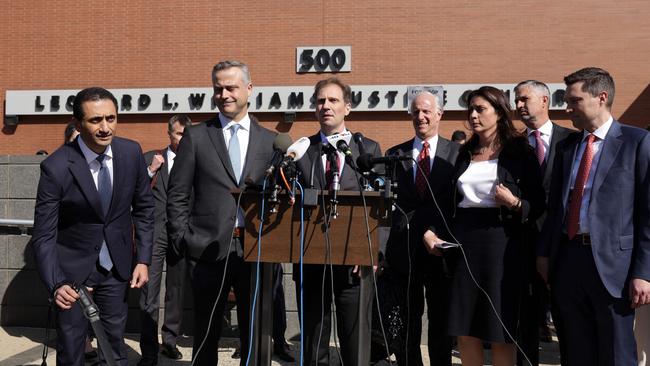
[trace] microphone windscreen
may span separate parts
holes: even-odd
[[[359,156],[356,161],[358,168],[362,171],[367,172],[371,170],[373,166],[372,162],[371,162],[373,155],[368,153],[369,154],[364,154]]]
[[[284,133],[279,133],[275,138],[273,144],[274,149],[282,151],[282,153],[286,153],[288,148],[292,145],[292,140],[290,136],[288,134]]]

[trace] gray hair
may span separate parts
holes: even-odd
[[[431,92],[425,90],[416,95],[411,102],[408,107],[408,113],[412,115],[413,109],[413,105],[417,99],[418,98],[423,95],[428,95],[434,98],[436,106],[436,108],[441,112],[445,111],[444,110],[439,95],[431,93]]]
[[[529,87],[533,89],[538,95],[546,96],[550,101],[551,95],[550,90],[548,86],[544,83],[536,80],[527,80],[519,83],[514,89],[515,93],[519,88],[525,87]]]
[[[250,83],[251,79],[249,69],[245,63],[234,60],[224,60],[226,61],[221,61],[214,66],[212,72],[213,82],[215,81],[216,73],[220,71],[235,67],[240,69],[242,71],[244,84]]]

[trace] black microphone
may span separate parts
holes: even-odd
[[[343,153],[347,162],[352,166],[355,167],[354,164],[353,155],[352,151],[350,147],[345,141],[346,140],[339,140],[336,144],[337,150]]]
[[[357,132],[353,134],[353,139],[358,146],[360,155],[364,155],[367,153],[365,149],[365,146],[363,140],[364,137],[363,137],[362,133],[358,132]]]
[[[398,161],[411,161],[412,157],[407,155],[407,156],[392,155],[381,157],[373,157],[373,155],[368,153],[369,154],[360,155],[356,160],[357,165],[361,171],[368,172],[372,169],[374,165],[383,164],[392,164]]]
[[[279,133],[275,138],[273,143],[274,153],[269,166],[265,171],[265,176],[268,177],[272,175],[276,168],[282,161],[285,154],[287,150],[292,143],[292,139],[288,134],[284,133]]]

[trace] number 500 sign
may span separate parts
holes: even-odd
[[[331,47],[296,47],[296,73],[321,72],[351,72],[351,46],[333,46]]]

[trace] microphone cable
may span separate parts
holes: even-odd
[[[299,313],[300,321],[300,365],[302,366],[304,361],[304,305],[303,301],[304,297],[303,290],[303,266],[304,244],[304,190],[302,186],[298,181],[298,179],[294,179],[294,184],[297,185],[301,194],[300,209],[300,265],[299,263],[300,271],[300,315]]]
[[[206,333],[198,348],[196,352],[192,357],[191,366],[194,366],[197,358],[205,343],[209,335],[212,324],[215,311],[223,290],[225,279],[227,273],[228,265],[230,254],[232,248],[233,238],[231,238],[229,244],[224,267],[223,274],[217,296],[213,305],[209,319]],[[236,216],[240,208],[240,204],[243,194],[243,190],[238,193],[236,212],[235,214]],[[236,228],[237,222],[235,218],[233,225],[232,232],[234,232]]]
[[[383,322],[379,301],[377,283],[376,273],[374,269],[374,258],[372,248],[372,243],[369,225],[367,204],[363,187],[360,180],[358,172],[354,169],[355,175],[355,179],[357,182],[364,209],[364,217],[366,232],[371,269],[372,267],[372,281],[376,306],[382,335],[387,356],[390,364],[393,364],[390,358],[390,351]]]
[[[529,358],[509,331],[499,314],[492,300],[486,290],[481,287],[470,268],[468,260],[462,244],[460,243],[451,230],[445,217],[433,193],[428,177],[424,178],[436,208],[441,217],[447,231],[461,251],[464,261],[470,277],[476,286],[485,296],[492,310],[508,337],[514,344],[518,350],[519,350],[530,366],[532,366],[532,363]],[[412,157],[412,162],[417,166],[417,161]],[[457,189],[454,186],[453,189]]]
[[[265,193],[268,177],[265,177],[262,187],[261,197],[260,220],[257,244],[258,248],[256,262],[256,272],[255,285],[252,304],[250,310],[251,313],[250,318],[248,353],[246,362],[246,366],[249,365],[251,356],[253,340],[253,335],[255,319],[257,298],[259,290],[260,267],[261,251],[261,240],[264,221],[265,205]]]

